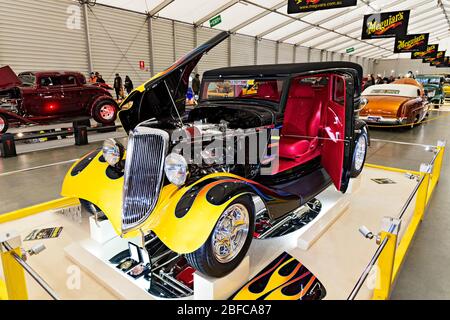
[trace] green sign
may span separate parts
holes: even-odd
[[[222,22],[222,20],[221,15],[219,15],[213,18],[209,21],[210,25],[211,28],[216,26]]]
[[[346,49],[346,53],[351,53],[355,51],[355,48],[354,47]]]

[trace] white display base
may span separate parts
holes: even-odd
[[[227,299],[243,285],[249,279],[251,274],[256,273],[277,256],[273,252],[287,251],[294,248],[299,248],[307,251],[350,205],[349,194],[343,194],[336,191],[333,185],[316,197],[323,204],[319,215],[306,226],[288,235],[277,238],[260,240],[254,239],[248,254],[238,268],[225,277],[220,279],[207,277],[197,272],[194,275],[194,299],[206,300]],[[104,286],[113,291],[115,295],[123,299],[159,299],[146,292],[149,283],[142,279],[135,280],[118,270],[107,261],[118,253],[128,248],[128,242],[130,241],[140,245],[140,238],[130,240],[121,238],[117,236],[108,220],[101,221],[96,224],[94,217],[89,217],[90,224],[91,239],[83,241],[65,248],[65,254]],[[353,193],[358,189],[360,182],[352,182],[350,188]],[[135,288],[135,292],[131,293],[133,287]]]
[[[89,222],[91,239],[92,239],[101,244],[103,244],[112,239],[117,237],[117,234],[114,229],[111,223],[107,220],[100,221],[96,221],[94,216],[90,216],[89,218]]]
[[[386,216],[396,216],[400,211],[417,185],[417,181],[409,179],[402,173],[388,171],[366,167],[360,179],[353,180],[348,192],[344,195],[331,188],[317,197],[323,202],[324,208],[321,213],[310,226],[283,237],[264,240],[254,240],[250,247],[247,258],[249,269],[244,268],[246,276],[239,277],[233,273],[223,279],[197,279],[195,297],[220,297],[215,292],[221,286],[227,286],[231,296],[235,288],[239,288],[258,273],[283,252],[287,252],[302,263],[317,277],[327,290],[326,299],[346,299],[378,247],[375,242],[363,238],[358,230],[363,225],[373,232],[379,232],[381,219]],[[44,243],[47,249],[38,255],[30,257],[27,262],[57,292],[61,299],[156,299],[147,293],[143,284],[118,271],[107,260],[126,248],[128,241],[118,237],[110,239],[102,244],[91,239],[89,218],[84,213],[81,222],[57,211],[46,211],[39,214],[0,224],[0,234],[17,230],[23,240],[33,229],[63,226],[63,231],[59,238],[36,241],[25,241],[21,244],[27,250],[37,243]],[[322,222],[325,230],[306,250],[299,248],[299,241]],[[30,299],[48,299],[48,295],[27,275],[27,284]],[[326,216],[332,216],[331,205],[332,199],[338,199],[334,203],[350,201],[350,206],[334,219],[325,222]],[[399,236],[400,240],[414,211],[414,206],[410,206],[405,215]],[[77,270],[76,266],[80,267],[80,288],[73,288],[68,281]],[[372,295],[372,288],[365,284],[356,299],[370,299]],[[108,228],[101,224],[100,237],[94,236],[97,240],[109,238]],[[396,184],[380,185],[371,180],[381,178],[392,179]],[[134,239],[133,242],[139,243],[140,239]],[[2,273],[0,265],[0,278]],[[369,279],[368,284],[373,280]]]
[[[195,287],[194,294],[194,300],[226,300],[234,293],[241,288],[244,283],[248,281],[250,274],[250,260],[249,256],[246,256],[239,266],[224,278],[213,278],[205,276],[198,272],[195,272],[194,277],[194,283]]]

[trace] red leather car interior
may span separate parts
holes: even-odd
[[[302,85],[293,85],[290,93],[285,112],[285,119],[282,130],[279,149],[280,157],[285,159],[294,160],[298,162],[309,161],[301,157],[313,151],[317,148],[321,122],[322,102],[323,97],[318,96],[314,89],[309,85]]]
[[[275,81],[271,81],[273,82],[268,82],[260,83],[258,86],[257,97],[264,98],[262,99],[273,101],[280,101],[280,92],[278,89],[277,82]]]

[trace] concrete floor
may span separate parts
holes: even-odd
[[[450,205],[450,163],[448,155],[444,160],[440,184],[432,200],[423,223],[419,229],[396,285],[392,299],[450,299],[450,272],[448,267],[450,263],[450,217],[447,212]],[[0,159],[0,214],[58,198],[62,181],[71,164],[66,162],[79,158],[91,150],[99,147],[101,143],[92,143],[88,146],[78,147],[67,147],[24,154],[14,158]],[[420,164],[431,160],[432,154],[425,151],[423,147],[389,143],[388,141],[394,141],[435,145],[437,141],[442,139],[450,141],[450,112],[443,112],[430,117],[441,116],[436,120],[422,125],[412,130],[406,129],[371,129],[372,138],[386,141],[374,141],[371,146],[367,161],[371,163],[413,170],[417,170]],[[55,164],[48,167],[39,168],[49,164]]]

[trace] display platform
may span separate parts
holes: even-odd
[[[363,225],[374,231],[379,230],[382,218],[386,216],[395,216],[401,209],[417,185],[417,181],[401,173],[367,167],[360,178],[352,183],[351,192],[343,195],[331,187],[317,197],[324,204],[321,212],[309,225],[288,235],[272,239],[254,240],[250,248],[248,256],[238,268],[226,277],[221,279],[210,279],[196,273],[194,277],[194,293],[188,299],[225,299],[230,297],[248,281],[284,252],[288,253],[313,273],[326,289],[325,299],[346,299],[377,248],[376,242],[365,239],[357,230]],[[114,255],[127,248],[128,243],[108,231],[107,223],[96,232],[97,224],[84,213],[80,217],[76,214],[60,214],[64,211],[49,211],[0,225],[0,232],[17,230],[23,239],[34,229],[54,227],[64,227],[58,238],[23,242],[23,246],[27,249],[38,243],[44,243],[48,249],[37,255],[30,258],[28,262],[49,284],[64,299],[155,299],[146,290],[146,283],[137,281],[119,270],[107,261]],[[29,299],[39,299],[48,297],[33,281],[29,281]],[[357,299],[371,299],[373,287],[365,285],[359,294]],[[406,217],[401,228],[406,228]],[[411,208],[405,217],[413,213]],[[133,241],[140,244],[140,238]]]

